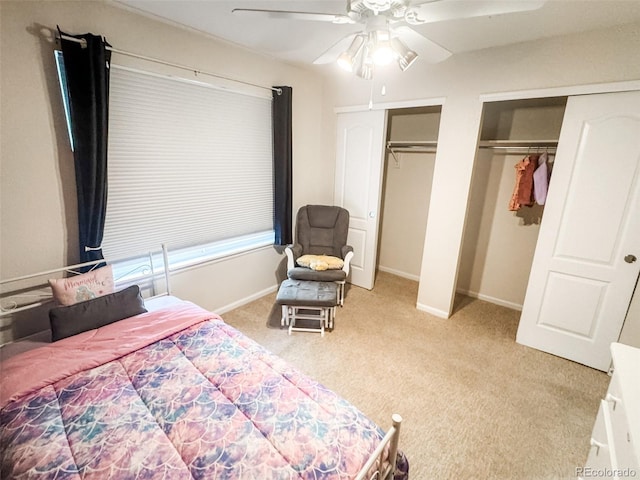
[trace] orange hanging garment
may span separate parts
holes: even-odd
[[[513,193],[509,205],[509,211],[517,211],[523,206],[529,206],[533,205],[533,175],[538,165],[538,155],[529,155],[515,165],[516,175],[516,181]]]

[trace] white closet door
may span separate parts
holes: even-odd
[[[547,201],[517,336],[517,342],[605,371],[610,367],[610,344],[618,338],[640,269],[640,241],[640,91],[572,97],[568,100]]]
[[[351,283],[367,289],[373,289],[375,275],[379,221],[378,216],[381,199],[381,187],[386,119],[386,110],[373,110],[361,112],[339,113],[337,120],[337,145],[334,201],[336,205],[342,206],[350,212],[349,243],[354,248],[354,256],[351,263]]]

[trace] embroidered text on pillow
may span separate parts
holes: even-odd
[[[114,283],[112,270],[112,266],[109,265],[90,272],[70,278],[58,279],[50,279],[49,283],[52,289],[53,296],[57,303],[63,305],[70,305],[112,293],[114,292]]]

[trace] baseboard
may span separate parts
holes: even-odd
[[[472,291],[461,289],[457,289],[456,292],[464,295],[491,303],[509,308],[520,311],[522,311],[522,304],[519,304],[498,298],[482,294]]]
[[[421,311],[431,314],[440,318],[447,319],[450,317],[449,312],[448,312],[441,310],[419,303],[417,303],[416,308]]]
[[[420,278],[419,275],[415,275],[394,269],[387,267],[379,265],[377,268],[378,270],[398,276],[404,278],[418,282],[419,282]]]
[[[278,290],[278,285],[276,284],[237,301],[233,302],[215,310],[215,313],[222,314],[252,302],[260,298],[270,294]]]

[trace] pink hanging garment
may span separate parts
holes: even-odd
[[[547,197],[549,178],[549,172],[547,163],[548,157],[547,151],[539,157],[538,165],[533,174],[534,196],[534,201],[540,205],[544,205]]]

